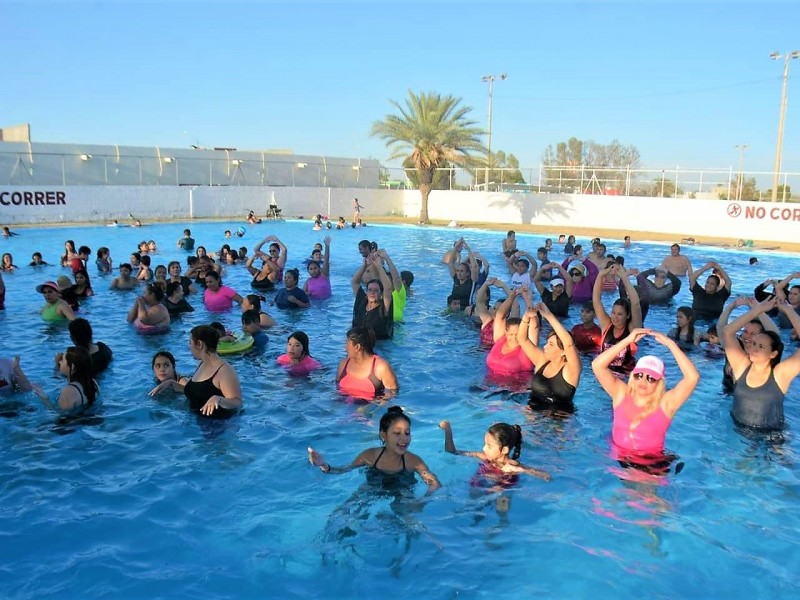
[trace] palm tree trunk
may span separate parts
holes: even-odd
[[[419,223],[424,224],[429,222],[428,211],[428,200],[431,189],[431,185],[427,184],[421,183],[419,187],[421,195],[421,206],[419,218]]]
[[[421,206],[419,220],[419,224],[424,224],[429,222],[428,209],[428,200],[432,187],[432,182],[435,170],[435,167],[426,169],[422,168],[418,170],[420,177],[419,189],[421,194]]]

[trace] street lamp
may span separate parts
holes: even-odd
[[[740,145],[735,145],[734,147],[739,150],[740,155],[739,158],[739,165],[737,181],[737,187],[736,200],[741,201],[742,197],[742,193],[744,177],[743,172],[743,162],[744,154],[745,150],[749,148],[749,145],[744,144]]]
[[[497,76],[493,75],[482,76],[482,82],[489,83],[488,100],[488,119],[487,142],[487,165],[485,182],[486,186],[486,191],[488,191],[489,177],[489,166],[488,161],[491,157],[492,122],[493,85],[495,80],[498,79],[501,81],[507,79],[507,74],[502,73]]]
[[[773,174],[772,197],[773,202],[777,201],[777,193],[779,174],[781,167],[782,144],[787,100],[787,86],[789,70],[789,59],[800,58],[800,51],[796,50],[782,55],[776,52],[769,55],[772,60],[784,59],[784,65],[781,102],[775,160]]]

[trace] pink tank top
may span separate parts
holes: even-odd
[[[236,292],[228,286],[222,285],[216,293],[206,288],[204,295],[204,302],[207,309],[211,311],[224,311],[230,309],[233,303],[232,299]]]
[[[307,295],[312,298],[323,299],[331,297],[332,293],[329,279],[321,275],[317,277],[309,277],[307,280]]]
[[[534,370],[534,365],[524,352],[520,346],[505,354],[501,351],[506,341],[506,336],[503,336],[494,344],[490,352],[487,356],[486,363],[490,371],[496,374],[513,374]]]
[[[321,364],[315,359],[308,355],[306,356],[298,363],[293,364],[288,354],[283,354],[276,359],[277,363],[286,369],[291,375],[304,375],[316,369],[321,367]]]
[[[612,440],[619,448],[645,453],[661,453],[664,448],[665,436],[671,420],[660,407],[648,415],[631,430],[631,424],[637,417],[640,411],[639,407],[635,406],[633,398],[628,393],[613,412]]]

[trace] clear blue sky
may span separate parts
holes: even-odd
[[[34,141],[182,147],[195,143],[244,149],[290,148],[298,153],[387,158],[382,141],[368,137],[371,124],[392,110],[388,99],[402,99],[410,88],[460,96],[480,126],[486,127],[488,86],[481,82],[482,75],[508,73],[508,80],[494,83],[493,148],[517,155],[523,166],[538,166],[544,148],[573,136],[605,143],[615,139],[638,146],[644,166],[693,168],[737,166],[739,156],[734,144],[748,144],[744,169],[771,171],[776,141],[783,62],[770,60],[769,53],[800,49],[800,2],[462,2],[408,0],[404,2],[46,2],[0,3],[4,50],[0,126],[30,122]],[[782,169],[800,173],[800,59],[791,61]]]

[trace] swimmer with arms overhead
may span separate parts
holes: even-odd
[[[401,407],[393,406],[382,416],[379,426],[379,436],[382,445],[365,450],[355,457],[349,465],[338,467],[333,466],[326,462],[323,456],[311,447],[308,448],[308,457],[311,464],[318,467],[324,473],[338,474],[345,473],[357,468],[366,467],[371,471],[384,476],[401,478],[411,484],[416,481],[414,472],[428,485],[428,494],[442,486],[435,474],[431,472],[422,458],[408,451],[411,441],[411,423],[409,418],[403,411]]]

